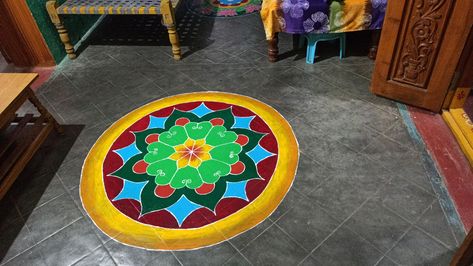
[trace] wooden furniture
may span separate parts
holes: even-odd
[[[174,59],[181,60],[181,51],[176,26],[175,15],[174,11],[181,1],[177,0],[67,0],[60,6],[58,6],[57,0],[50,0],[46,2],[46,8],[49,15],[59,34],[61,40],[65,47],[66,52],[71,59],[77,58],[74,49],[70,39],[67,30],[64,25],[60,15],[72,14],[79,15],[96,14],[119,15],[162,15],[163,19],[163,23],[167,28],[170,42],[172,46],[172,51]]]
[[[463,242],[455,254],[451,261],[450,265],[453,266],[469,266],[473,265],[473,230],[470,230],[468,234]]]
[[[43,66],[54,66],[55,62],[32,14],[25,0],[0,0],[0,34],[2,54],[6,55],[7,59],[16,66],[20,67]]]
[[[412,1],[400,0],[398,1],[389,1],[387,9],[371,85],[371,91],[375,94],[436,112],[440,111],[448,91],[458,80],[457,66],[473,25],[473,0]]]
[[[37,98],[29,86],[39,75],[32,73],[4,74],[0,74],[0,199],[4,196],[15,180],[51,131],[53,128],[61,134],[62,128],[44,107]],[[41,116],[36,117],[31,114],[27,114],[22,117],[15,115],[16,111],[28,100],[36,107]]]

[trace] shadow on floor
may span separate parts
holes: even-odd
[[[66,157],[71,152],[71,148],[84,127],[83,125],[63,125],[64,130],[64,134],[60,135],[54,131],[49,136],[30,161],[26,167],[5,196],[0,202],[0,228],[2,231],[0,245],[0,262],[5,257],[10,249],[16,249],[15,240],[24,237],[26,228],[24,225],[35,208],[42,205],[51,200],[47,190],[51,187],[53,182],[60,182],[57,178],[56,173]],[[18,208],[17,210],[12,202],[14,198]],[[24,216],[18,215],[20,211]]]
[[[124,16],[107,16],[93,32],[82,46],[78,52],[79,54],[89,45],[146,46],[171,46],[168,36],[167,29],[161,23],[162,17],[153,15],[128,15]],[[209,38],[212,32],[215,18],[199,16],[187,9],[186,3],[182,2],[176,12],[176,19],[178,24],[177,29],[179,35],[180,45],[189,47],[190,49],[182,54],[183,58],[195,52],[203,49],[213,43]]]
[[[367,56],[369,52],[369,48],[371,47],[371,31],[358,31],[356,32],[351,32],[347,33],[346,50],[346,57],[355,56]],[[321,62],[325,60],[329,59],[333,57],[338,57],[339,53],[339,40],[337,39],[335,40],[318,42],[317,46],[316,57],[315,62]],[[296,56],[294,60],[297,60],[306,57],[306,52],[307,42],[308,41],[304,40],[304,44],[299,47],[299,38],[304,38],[300,35],[294,35],[293,40],[293,50],[282,53],[278,56],[279,60],[283,60],[290,57]]]

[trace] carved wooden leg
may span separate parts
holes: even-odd
[[[53,124],[54,129],[59,133],[61,134],[65,131],[63,129],[56,120],[42,104],[36,96],[34,92],[29,88],[27,90],[28,99],[37,109],[41,115],[45,117],[48,122]]]
[[[268,40],[268,49],[269,61],[272,62],[276,62],[278,58],[278,52],[279,54],[278,45],[278,33],[275,33],[272,39]]]
[[[51,0],[46,2],[46,9],[49,15],[51,20],[55,26],[59,34],[61,40],[65,47],[66,52],[69,58],[74,60],[76,56],[73,45],[71,43],[68,33],[67,29],[64,26],[57,12],[57,5],[58,7],[56,0]]]
[[[372,30],[371,33],[371,42],[368,57],[373,60],[375,61],[378,48],[378,46],[380,38],[381,30]]]
[[[181,58],[181,51],[179,41],[179,39],[176,28],[176,23],[175,18],[174,9],[170,0],[164,0],[162,1],[161,2],[161,11],[163,18],[163,23],[167,28],[170,42],[172,46],[172,50],[173,56],[175,60],[180,60]]]

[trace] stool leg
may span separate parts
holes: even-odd
[[[36,96],[34,92],[29,88],[27,89],[28,99],[34,106],[35,106],[41,115],[45,117],[48,122],[52,123],[54,128],[58,133],[62,134],[64,131],[63,129],[56,120],[42,104]]]
[[[346,35],[347,34],[343,33],[340,38],[340,59],[341,59],[345,57],[346,43]]]
[[[57,12],[57,5],[58,7],[56,0],[51,0],[46,2],[46,9],[49,15],[51,20],[55,26],[59,34],[62,43],[64,44],[65,50],[67,54],[70,59],[75,59],[76,57],[75,50],[74,52],[74,47],[71,42],[68,33],[67,29],[64,26]]]
[[[311,38],[309,35],[307,38],[308,43],[307,46],[306,63],[310,64],[314,64],[316,52],[316,49],[318,40],[314,39],[316,38]]]
[[[175,60],[180,60],[181,58],[181,52],[178,34],[177,34],[175,17],[174,10],[174,9],[170,0],[163,0],[161,3],[161,11],[163,18],[163,23],[167,28],[168,33],[170,42],[171,43],[173,56]]]

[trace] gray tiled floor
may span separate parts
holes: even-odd
[[[281,35],[280,47],[282,60],[274,64],[267,63],[264,35],[260,19],[257,15],[226,19],[209,19],[182,12],[180,30],[185,57],[180,63],[172,60],[162,27],[151,27],[151,36],[159,36],[151,46],[127,45],[126,38],[114,35],[118,27],[140,41],[140,18],[107,18],[91,38],[90,42],[75,61],[65,61],[38,93],[40,98],[66,128],[65,136],[52,135],[0,205],[0,256],[2,265],[289,265],[445,265],[464,236],[462,229],[450,226],[428,179],[419,152],[407,132],[394,102],[370,95],[369,87],[373,64],[366,56],[365,34],[349,35],[348,57],[340,62],[337,57],[337,48],[326,44],[321,46],[319,62],[313,65],[305,64],[303,51],[293,52],[291,36]],[[194,251],[164,252],[148,251],[129,247],[116,242],[96,229],[81,207],[78,191],[81,165],[89,149],[96,139],[112,122],[140,105],[167,95],[204,90],[226,91],[252,96],[274,106],[289,120],[299,140],[301,151],[300,165],[294,185],[278,209],[265,221],[252,230],[219,245]],[[123,45],[111,45],[124,40]]]

